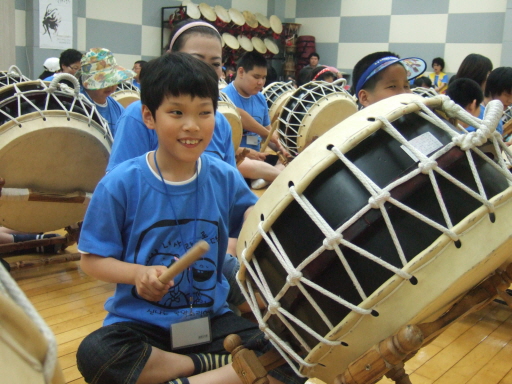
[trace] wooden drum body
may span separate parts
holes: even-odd
[[[40,81],[20,83],[4,87],[0,91],[0,175],[6,182],[0,200],[0,224],[11,229],[28,232],[43,232],[59,229],[83,220],[87,205],[78,203],[64,203],[45,201],[27,201],[26,196],[9,196],[7,192],[27,189],[57,196],[75,193],[92,193],[100,179],[104,176],[112,143],[112,137],[107,123],[96,110],[95,106],[82,95],[60,90],[57,81],[63,76],[68,80],[73,78],[70,75],[61,75],[50,84]]]
[[[324,82],[310,82],[300,87],[291,95],[287,98],[286,103],[282,108],[279,117],[279,131],[282,144],[292,156],[296,156],[310,143],[349,116],[357,112],[357,105],[352,96],[342,88],[345,80],[331,84]]]
[[[228,121],[232,129],[232,139],[235,151],[239,148],[242,139],[243,133],[243,128],[242,124],[241,117],[235,105],[231,101],[225,93],[219,91],[220,99],[218,106],[218,111],[224,115]]]
[[[241,231],[237,250],[241,263],[239,283],[262,329],[285,358],[302,374],[329,383],[351,363],[377,343],[398,331],[403,326],[437,319],[457,299],[500,267],[512,261],[510,229],[512,225],[512,177],[504,163],[496,164],[474,144],[479,132],[461,134],[446,121],[439,118],[433,110],[443,107],[452,102],[445,95],[427,99],[409,94],[386,99],[352,115],[315,141],[281,173],[251,211]],[[494,131],[500,116],[491,108],[488,138],[507,152],[509,159],[512,154]],[[259,310],[254,292],[259,290],[269,306],[265,312]],[[462,110],[456,118],[470,116]]]

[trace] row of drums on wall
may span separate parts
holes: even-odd
[[[245,52],[249,52],[254,50],[270,58],[279,53],[278,42],[284,29],[280,19],[276,14],[269,17],[257,12],[253,13],[249,11],[240,11],[235,8],[226,9],[219,4],[213,7],[205,3],[196,4],[188,0],[182,1],[182,6],[178,7],[174,13],[169,16],[169,26],[171,27],[176,23],[185,19],[200,19],[212,23],[218,30],[222,37],[223,49],[223,57],[228,65],[233,65],[240,56]]]

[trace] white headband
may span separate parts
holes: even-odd
[[[192,22],[184,26],[178,31],[176,33],[173,37],[169,45],[168,50],[171,51],[174,44],[178,37],[180,36],[186,31],[191,28],[198,26],[203,26],[208,27],[214,30],[220,37],[220,34],[216,28],[210,24],[202,21],[195,21],[197,22]]]

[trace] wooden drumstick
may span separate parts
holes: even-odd
[[[268,145],[273,134],[276,130],[278,126],[278,120],[276,120],[271,126],[271,128],[267,136],[266,140],[262,143],[260,148],[260,152],[264,152]]]
[[[163,283],[166,284],[170,281],[176,276],[204,255],[210,248],[209,244],[205,240],[200,240],[189,250],[176,262],[169,267],[166,271],[159,276],[159,280]]]

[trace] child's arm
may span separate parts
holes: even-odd
[[[137,293],[143,298],[150,301],[158,301],[166,294],[174,282],[172,281],[167,284],[163,284],[158,278],[168,268],[164,266],[146,266],[138,264],[127,263],[110,257],[106,257],[90,254],[82,254],[80,265],[83,271],[91,276],[103,281],[120,284],[136,285]]]

